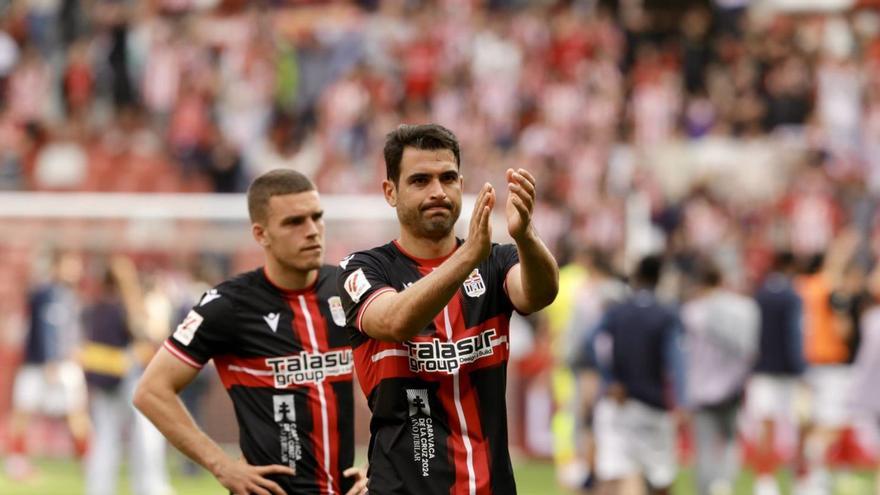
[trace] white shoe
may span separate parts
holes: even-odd
[[[770,476],[761,476],[755,481],[753,495],[781,495],[779,485],[776,479]]]
[[[831,478],[828,472],[823,470],[814,470],[804,478],[798,481],[795,485],[793,495],[829,495],[832,493],[831,486]]]
[[[732,484],[728,481],[724,480],[716,480],[710,484],[708,492],[709,495],[733,495],[734,492]]]

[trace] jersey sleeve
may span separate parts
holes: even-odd
[[[176,357],[188,365],[199,369],[214,356],[226,352],[233,334],[232,328],[234,324],[234,305],[232,300],[220,290],[212,289],[204,294],[200,300],[187,314],[164,343],[164,347]]]
[[[511,244],[501,244],[493,246],[491,256],[491,261],[494,269],[502,281],[503,296],[511,307],[521,313],[513,304],[510,300],[507,284],[507,276],[509,272],[515,265],[519,264],[518,252],[515,245]]]
[[[378,295],[388,292],[396,292],[383,268],[381,260],[371,253],[367,252],[360,252],[346,258],[339,266],[337,280],[337,290],[342,301],[346,317],[346,324],[363,332],[361,320],[365,311]]]

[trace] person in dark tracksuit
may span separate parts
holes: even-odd
[[[622,481],[636,475],[644,476],[653,494],[668,494],[678,472],[676,445],[676,411],[684,405],[684,370],[681,348],[682,326],[676,309],[660,302],[654,293],[664,264],[659,256],[647,256],[639,263],[634,278],[634,292],[627,300],[608,309],[590,340],[597,364],[608,385],[606,396],[597,403],[594,420],[597,447],[596,470],[602,490],[614,492]]]
[[[779,252],[776,257],[773,269],[754,296],[760,311],[760,335],[758,356],[752,377],[747,388],[746,410],[749,417],[760,422],[761,428],[757,442],[756,469],[758,476],[755,493],[779,493],[773,473],[777,469],[775,451],[776,431],[781,424],[796,424],[794,403],[799,381],[805,369],[802,347],[802,302],[794,288],[792,278],[795,271],[795,258],[790,252]]]

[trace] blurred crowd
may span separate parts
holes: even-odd
[[[36,259],[34,281],[27,294],[26,326],[21,333],[22,341],[14,373],[11,412],[0,427],[4,434],[4,475],[17,482],[31,481],[39,475],[31,460],[33,456],[71,452],[82,462],[85,494],[110,495],[117,493],[122,464],[127,461],[131,492],[140,495],[172,495],[165,440],[159,431],[131,405],[134,388],[148,362],[166,337],[203,292],[219,281],[220,272],[210,260],[194,261],[190,266],[160,266],[141,256],[139,268],[129,256],[95,254],[87,256],[71,251],[59,250]],[[199,416],[206,386],[212,377],[204,372],[181,396],[195,415]],[[51,418],[62,419],[67,434],[51,428]],[[181,467],[185,474],[196,474],[196,466],[186,461]]]
[[[291,167],[310,175],[324,193],[378,193],[383,173],[381,150],[384,134],[401,122],[440,122],[461,136],[466,187],[472,191],[486,179],[497,180],[511,163],[529,167],[540,179],[539,225],[555,251],[566,259],[573,245],[588,244],[612,250],[626,246],[628,262],[664,243],[680,249],[716,248],[728,252],[727,264],[747,283],[767,267],[773,245],[789,241],[797,255],[824,249],[841,226],[852,223],[867,236],[874,233],[873,193],[880,187],[880,14],[863,7],[842,12],[776,11],[770,3],[737,2],[465,1],[272,2],[157,0],[149,2],[57,0],[21,1],[0,3],[0,187],[13,190],[174,191],[242,191],[253,177],[270,168]]]

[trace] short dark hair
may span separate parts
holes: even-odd
[[[712,259],[706,258],[702,258],[698,260],[695,269],[695,277],[700,284],[705,287],[716,287],[721,285],[723,278],[723,276],[719,267]]]
[[[460,168],[460,147],[456,136],[448,129],[438,124],[426,124],[414,125],[402,124],[386,135],[384,151],[387,179],[397,184],[400,177],[400,166],[404,149],[410,147],[422,150],[451,150],[455,158],[456,165]]]
[[[248,210],[251,222],[260,222],[265,220],[267,207],[271,197],[280,195],[293,194],[311,191],[316,189],[311,180],[302,173],[289,169],[274,169],[259,176],[253,181],[247,191]]]
[[[796,269],[797,261],[795,256],[790,250],[780,250],[774,253],[773,270],[777,272],[784,273],[792,271]]]
[[[659,283],[663,265],[663,260],[661,256],[657,255],[648,255],[639,262],[635,273],[634,280],[636,284],[653,290]]]

